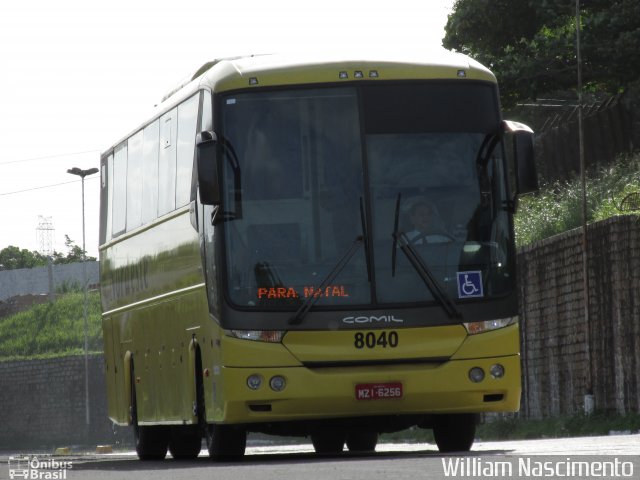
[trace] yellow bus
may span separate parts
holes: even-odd
[[[212,458],[237,458],[245,454],[247,432],[310,437],[317,452],[374,451],[380,434],[416,426],[432,430],[440,452],[470,450],[480,412],[517,412],[521,393],[513,223],[518,194],[536,189],[531,129],[502,119],[496,78],[489,70],[467,57],[444,51],[422,56],[360,57],[269,55],[219,59],[205,64],[161,101],[153,115],[103,153],[101,160],[100,265],[109,416],[117,425],[132,425],[140,459],[197,457],[203,439]]]

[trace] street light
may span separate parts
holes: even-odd
[[[88,284],[86,266],[85,226],[84,180],[86,176],[92,175],[98,172],[98,168],[82,169],[75,167],[67,170],[67,173],[80,176],[82,185],[82,255],[84,295],[84,305],[83,309],[84,321],[84,345],[85,367],[85,399],[86,425],[89,426],[90,422],[89,395],[88,354],[88,334],[87,303],[87,288]]]

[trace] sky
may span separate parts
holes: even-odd
[[[361,48],[393,52],[441,46],[446,21],[455,0],[396,0],[392,2],[365,0],[325,0],[311,3],[298,0],[245,1],[183,0],[176,2],[137,0],[112,0],[101,2],[82,0],[36,0],[28,2],[0,2],[0,249],[10,245],[39,251],[38,226],[51,225],[39,231],[52,240],[52,249],[66,254],[65,235],[82,246],[82,199],[80,178],[67,173],[67,169],[99,167],[100,153],[142,122],[156,103],[181,80],[211,59],[245,54],[336,50]],[[86,249],[89,255],[98,256],[99,174],[85,179]]]

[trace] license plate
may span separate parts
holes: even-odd
[[[361,384],[357,384],[355,387],[355,396],[356,400],[369,400],[392,399],[402,398],[403,393],[403,387],[401,382],[393,382],[391,383]]]

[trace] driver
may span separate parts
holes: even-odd
[[[412,229],[405,234],[412,244],[416,245],[420,245],[432,243],[439,243],[450,242],[452,237],[446,230],[436,208],[432,203],[422,200],[413,204],[409,212],[409,219],[412,225]]]

